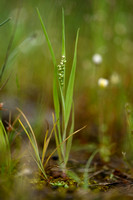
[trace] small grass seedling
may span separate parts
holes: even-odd
[[[53,133],[56,126],[56,122],[54,125],[52,130],[49,135],[48,137],[49,130],[47,129],[44,139],[43,149],[42,154],[42,158],[40,157],[38,145],[36,139],[35,134],[28,120],[23,112],[18,108],[17,109],[21,114],[26,122],[28,126],[29,130],[27,130],[25,126],[22,121],[23,120],[18,119],[19,122],[27,136],[29,140],[31,145],[33,148],[35,155],[35,156],[32,155],[39,169],[42,173],[45,179],[47,179],[47,177],[44,165],[45,164],[44,161],[46,157],[44,156],[46,156],[46,152],[51,138]],[[47,163],[47,158],[46,161]]]
[[[63,171],[66,171],[66,167],[70,152],[72,144],[72,141],[74,129],[74,114],[73,93],[74,87],[77,55],[77,47],[78,41],[79,29],[78,29],[76,38],[74,54],[72,66],[69,78],[67,87],[66,88],[65,81],[65,72],[66,60],[65,39],[65,28],[64,15],[64,11],[62,8],[62,54],[61,61],[59,65],[57,64],[54,52],[49,38],[39,10],[37,8],[37,12],[44,34],[51,54],[54,67],[53,89],[53,98],[54,102],[55,114],[57,122],[57,129],[55,129],[55,137],[57,149],[58,154],[61,167]],[[55,123],[55,119],[53,116],[53,123]],[[60,117],[60,115],[62,117],[62,121]],[[69,129],[69,125],[70,123],[70,127]]]

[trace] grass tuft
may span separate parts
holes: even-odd
[[[65,70],[66,60],[65,39],[65,26],[64,13],[64,9],[62,9],[62,56],[60,64],[58,66],[56,63],[55,55],[47,32],[40,13],[38,7],[37,9],[37,13],[47,42],[51,55],[54,66],[54,70],[53,89],[53,96],[55,112],[56,120],[58,120],[57,125],[57,131],[55,128],[55,137],[58,155],[59,155],[60,163],[63,163],[63,170],[66,167],[70,152],[72,143],[72,139],[74,131],[74,111],[73,98],[73,94],[75,78],[76,67],[77,57],[77,48],[78,42],[79,30],[78,28],[76,39],[74,53],[73,61],[69,81],[68,79],[68,84],[66,87],[65,82]],[[55,123],[55,118],[53,115],[53,123]],[[72,119],[70,122],[71,115],[71,111],[72,113]],[[70,124],[70,130],[68,130],[69,126],[69,122]],[[60,116],[62,116],[62,120],[61,122]]]

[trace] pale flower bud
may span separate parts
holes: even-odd
[[[92,61],[96,64],[101,64],[103,59],[102,60],[102,56],[99,54],[94,54],[92,58]]]
[[[113,84],[118,84],[120,82],[120,78],[118,74],[117,73],[113,73],[110,78],[110,82]]]
[[[107,79],[103,78],[99,78],[98,83],[99,87],[104,88],[106,88],[108,86],[109,82]]]

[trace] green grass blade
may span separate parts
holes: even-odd
[[[66,151],[65,164],[66,164],[69,158],[70,150],[71,150],[72,142],[73,137],[70,137],[67,142]],[[74,105],[73,103],[72,110],[72,118],[71,127],[69,133],[69,135],[74,132]]]
[[[46,179],[47,179],[47,175],[46,174],[42,163],[40,159],[40,161],[36,160],[36,159],[32,154],[32,157],[36,163],[38,167]]]
[[[11,18],[6,19],[4,22],[3,21],[0,25],[0,28],[2,26],[11,20]]]
[[[36,145],[36,141],[34,141],[34,137],[33,136],[31,132],[31,134],[29,133],[28,132],[23,124],[19,118],[18,120],[24,131],[28,137],[31,144],[33,148],[36,158],[36,159],[33,157],[37,164],[39,168],[42,172],[44,175],[46,179],[47,177],[47,176],[43,167],[43,165],[40,158],[39,153],[38,146]]]
[[[38,147],[37,147],[33,138],[31,134],[30,136],[30,132],[29,134],[28,132],[20,119],[18,119],[19,122],[27,136],[32,146],[36,156],[37,158],[39,154],[38,151]]]
[[[36,8],[39,19],[44,33],[48,46],[51,54],[54,66],[56,66],[56,61],[54,52],[49,38],[44,24],[39,10],[40,9]]]
[[[5,162],[9,167],[11,163],[11,155],[9,142],[7,134],[5,129],[1,120],[0,121],[0,153],[1,157],[0,162],[4,161],[2,162]]]
[[[57,148],[58,155],[59,157],[59,161],[62,162],[63,161],[62,157],[63,153],[61,147]],[[54,129],[55,135],[56,146],[60,146],[58,145],[62,142],[59,141],[59,135],[58,137],[57,132],[56,128]],[[54,114],[52,114],[53,120],[53,124],[55,124],[55,118]]]
[[[65,57],[66,59],[66,55],[65,44],[65,27],[64,14],[64,10],[62,7],[62,57]],[[64,97],[65,95],[65,64],[64,66],[64,80],[63,91]]]
[[[5,138],[5,142],[8,149],[10,149],[9,141],[8,138],[7,133],[1,120],[0,121],[0,125],[2,129],[4,138]]]
[[[65,120],[66,126],[67,126],[69,119],[72,105],[73,97],[73,91],[74,87],[75,75],[76,68],[77,52],[77,47],[78,41],[79,29],[78,29],[76,38],[75,47],[73,62],[70,76],[67,89],[66,96],[65,108],[66,112],[65,115]]]
[[[62,55],[65,56],[66,56],[65,49],[65,28],[64,15],[64,10],[62,7]]]
[[[83,187],[84,189],[88,189],[88,170],[92,161],[94,157],[98,152],[100,150],[95,150],[90,157],[87,162],[86,167],[85,165],[84,179],[84,183]]]
[[[61,137],[60,122],[60,110],[59,97],[57,87],[57,83],[56,79],[57,75],[56,77],[56,72],[54,72],[54,76],[53,89],[53,94],[54,106],[55,110],[56,120],[58,121],[57,124],[59,137],[60,143],[61,141]]]
[[[52,59],[54,66],[54,74],[53,89],[53,96],[55,111],[56,116],[56,120],[59,120],[60,118],[59,114],[60,112],[59,96],[58,94],[57,79],[58,75],[57,72],[57,68],[55,56],[51,43],[49,38],[44,24],[40,13],[38,8],[37,7],[37,12],[42,28],[47,42],[52,58]],[[60,143],[61,141],[61,135],[60,126],[60,122],[57,123],[57,124],[59,135]]]
[[[47,129],[45,135],[43,147],[42,155],[42,159],[41,160],[43,164],[45,156],[46,148],[47,137],[48,135],[49,129]]]
[[[35,135],[31,126],[28,120],[22,111],[18,108],[17,109],[21,114],[24,118],[30,130],[30,132],[27,131],[24,125],[20,119],[18,119],[19,122],[25,132],[28,137],[31,144],[33,148],[37,159],[39,160],[40,159],[38,147]]]
[[[18,108],[17,109],[21,114],[25,120],[30,130],[31,134],[32,135],[35,146],[38,148],[38,147],[35,135],[33,130],[28,120],[23,112]]]
[[[63,139],[65,139],[64,137],[64,133],[66,134],[65,119],[65,99],[64,101],[65,93],[65,64],[64,67],[64,81],[63,90],[62,92],[62,87],[60,86],[61,101],[62,103],[62,125]],[[64,10],[62,7],[62,58],[63,56],[66,57],[65,44],[65,27],[64,14]]]
[[[73,171],[69,171],[71,170],[67,171],[67,175],[72,179],[76,181],[76,182],[80,184],[81,182],[81,180],[79,176]]]
[[[60,88],[60,92],[62,105],[62,111],[64,115],[65,113],[65,102],[62,89],[61,90],[61,86],[59,86]],[[65,119],[64,118],[64,120],[65,120]]]
[[[66,60],[66,56],[65,43],[65,25],[64,14],[64,10],[62,7],[62,58],[63,56]],[[65,95],[65,63],[64,66],[64,76],[63,80],[64,78],[63,83],[64,81],[63,88],[62,86],[64,97]]]
[[[44,160],[48,146],[53,133],[56,127],[57,123],[58,122],[55,122],[52,130],[51,131],[51,132],[48,138],[47,139],[48,134],[48,130],[47,129],[44,141],[43,149],[42,156],[42,160],[41,161],[43,164]]]
[[[2,79],[3,75],[6,68],[7,63],[9,55],[10,55],[10,51],[14,40],[15,35],[18,22],[20,13],[20,8],[19,8],[16,14],[16,18],[13,30],[11,37],[9,41],[9,42],[6,53],[3,65],[1,69],[0,76],[0,82]]]
[[[62,130],[63,136],[62,134],[61,139],[60,143],[66,138],[66,134],[65,119],[65,104],[63,92],[60,85],[59,84],[60,90],[61,99],[62,107]],[[62,146],[61,144],[62,155],[65,161],[65,152],[66,146],[65,148],[66,144],[65,142]]]
[[[85,128],[87,127],[85,126],[77,130],[71,134],[64,140],[62,141],[63,142],[58,145],[60,146],[57,146],[49,156],[46,161],[44,166],[46,167],[47,164],[52,155],[56,152],[59,147],[71,137]]]
[[[60,88],[61,99],[62,105],[62,131],[63,135],[62,139],[63,141],[66,137],[66,128],[68,127],[65,127],[65,104],[62,88],[61,90],[61,85]]]

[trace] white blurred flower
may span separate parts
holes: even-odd
[[[110,82],[113,84],[118,84],[120,82],[120,78],[118,74],[117,73],[113,73],[110,78]]]
[[[92,58],[92,61],[96,64],[101,64],[103,59],[102,60],[102,56],[99,54],[94,54]]]
[[[109,82],[107,79],[103,78],[99,78],[98,81],[98,83],[99,87],[104,88],[106,88],[108,86]]]
[[[126,158],[126,152],[122,152],[123,157]]]

